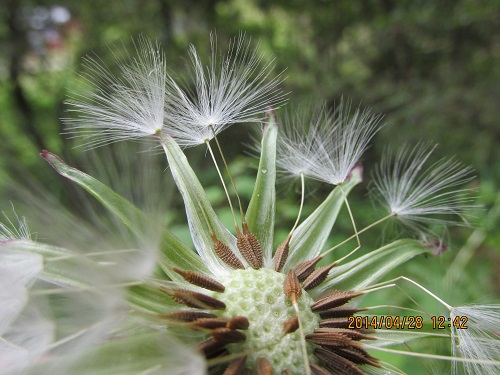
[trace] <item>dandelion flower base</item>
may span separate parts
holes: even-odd
[[[270,361],[277,374],[287,369],[294,374],[304,373],[304,364],[299,331],[282,337],[283,324],[289,319],[296,316],[296,312],[290,301],[283,292],[283,287],[285,275],[270,269],[262,268],[258,270],[250,268],[243,270],[235,270],[221,280],[225,287],[224,293],[215,293],[214,297],[225,303],[226,307],[221,316],[227,318],[234,316],[246,316],[251,324],[246,332],[247,339],[242,343],[234,344],[229,347],[232,352],[237,352],[264,348],[248,355],[247,366],[255,371],[258,358],[265,357]],[[298,300],[304,332],[311,333],[319,327],[320,317],[310,310],[313,300],[305,291]],[[312,344],[307,344],[310,362],[317,362],[312,354],[313,348]]]

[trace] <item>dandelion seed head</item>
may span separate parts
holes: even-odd
[[[420,144],[411,149],[406,146],[401,148],[394,156],[389,150],[385,153],[381,161],[374,170],[371,190],[375,197],[387,207],[390,213],[396,217],[403,223],[410,227],[422,228],[422,223],[452,223],[452,219],[445,219],[442,215],[452,215],[463,217],[474,206],[471,201],[470,190],[460,187],[472,179],[472,169],[464,166],[453,158],[439,160],[431,164],[429,160],[435,148],[425,144]]]
[[[165,113],[168,127],[168,133],[183,147],[194,146],[205,142],[231,125],[236,123],[259,122],[263,120],[265,109],[270,106],[277,108],[285,102],[285,96],[278,87],[282,81],[281,73],[271,78],[274,65],[272,61],[264,61],[264,56],[251,47],[251,42],[243,33],[237,38],[232,40],[227,54],[219,61],[215,36],[211,36],[212,53],[208,67],[204,67],[194,45],[190,47],[191,67],[194,79],[194,92],[185,85],[181,85],[171,75],[167,80],[168,87]]]
[[[28,226],[27,220],[23,217],[18,217],[13,208],[14,222],[7,216],[5,212],[1,212],[4,218],[4,222],[0,221],[0,243],[3,242],[15,240],[32,240],[32,234]]]
[[[226,317],[239,316],[246,316],[251,323],[246,333],[246,339],[243,343],[234,345],[233,350],[238,351],[251,350],[264,347],[280,336],[285,322],[295,315],[295,310],[283,293],[283,286],[285,275],[266,268],[255,270],[250,268],[245,270],[236,270],[222,279],[222,283],[226,286],[226,292],[214,294],[221,300],[225,302],[227,306],[222,315]],[[303,372],[302,356],[299,333],[295,332],[286,336],[283,340],[267,349],[251,353],[247,360],[251,369],[256,370],[257,358],[266,357],[271,361],[275,372],[280,373],[286,369],[295,374]],[[300,309],[304,312],[303,319],[307,332],[313,332],[319,325],[319,316],[311,311],[309,306],[314,302],[311,297],[306,293],[299,299]],[[312,352],[312,344],[308,348],[311,361],[316,362]]]
[[[454,307],[450,313],[451,321],[468,328],[459,328],[452,324],[452,350],[454,356],[478,360],[476,362],[454,363],[454,373],[460,373],[458,369],[464,369],[469,374],[479,375],[486,374],[490,375],[497,374],[500,369],[500,354],[498,347],[500,320],[500,305],[471,305],[467,306]],[[497,365],[489,363],[482,363],[482,361],[497,361]]]
[[[327,110],[325,105],[313,107],[309,112],[300,109],[294,114],[286,116],[282,124],[277,149],[279,156],[277,163],[279,169],[283,172],[292,176],[303,174],[307,177],[333,185],[337,185],[347,181],[351,172],[359,161],[370,141],[381,126],[380,121],[381,117],[372,114],[367,110],[362,111],[358,108],[352,116],[350,112],[350,103],[341,102],[334,111]]]
[[[126,55],[120,58],[125,61],[118,63],[120,75],[115,75],[110,68],[105,65],[99,59],[87,57],[84,61],[84,67],[87,71],[81,75],[81,83],[86,86],[85,91],[81,92],[79,88],[75,89],[67,102],[70,112],[77,112],[78,117],[63,119],[66,126],[65,135],[82,140],[82,146],[89,149],[124,140],[135,140],[156,134],[163,128],[166,86],[166,66],[165,57],[157,45],[145,39],[141,39],[136,43],[137,57]]]

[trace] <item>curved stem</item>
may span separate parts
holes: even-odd
[[[214,127],[211,127],[214,137],[217,146],[222,159],[227,172],[231,183],[235,192],[236,197],[238,202],[242,222],[245,222],[245,217],[243,211],[241,200],[238,193],[234,180],[231,174],[227,163],[221,148],[220,144],[213,128]]]
[[[220,179],[227,198],[229,204],[233,219],[237,235],[238,234],[241,233],[240,232],[235,215],[232,203],[225,183],[223,177],[219,168],[213,152],[208,139],[205,142],[209,151]]]
[[[483,360],[472,358],[467,358],[447,356],[424,353],[410,352],[384,348],[364,343],[364,347],[368,349],[381,351],[389,353],[409,356],[422,358],[443,360],[456,362],[469,363],[500,366],[500,362],[492,360]]]
[[[301,199],[300,206],[296,221],[295,221],[294,225],[291,230],[289,234],[290,238],[291,237],[299,222],[301,215],[303,207],[305,195],[305,186],[304,175],[301,171],[300,178],[301,176]]]
[[[378,220],[357,232],[357,234],[354,234],[338,244],[327,250],[320,256],[324,256],[328,254],[339,247],[353,239],[357,237],[357,235],[361,234],[375,226],[394,216],[394,214],[390,214]],[[344,260],[355,252],[359,248],[356,248],[356,249],[337,261],[337,264]]]
[[[301,320],[300,315],[300,311],[298,305],[296,301],[294,301],[293,304],[295,310],[297,315],[299,325],[299,329],[301,342],[302,351],[303,355],[305,370],[306,375],[311,375],[311,369],[310,371],[309,361],[305,339],[305,337]]]

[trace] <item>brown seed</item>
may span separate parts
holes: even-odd
[[[249,328],[249,319],[243,316],[234,316],[229,320],[227,324],[227,328],[233,329],[237,329],[246,330]]]
[[[274,270],[277,272],[280,272],[285,264],[288,257],[289,251],[289,242],[290,238],[288,236],[285,241],[280,244],[277,248],[274,256],[273,259]]]
[[[258,239],[250,232],[246,223],[244,222],[242,225],[243,233],[238,234],[237,243],[238,248],[243,256],[254,269],[260,269],[263,265],[263,255],[261,245]]]
[[[239,357],[230,362],[226,369],[225,370],[222,375],[239,375],[241,371],[242,371],[246,361],[247,357],[243,356],[244,357]]]
[[[229,247],[218,239],[212,232],[211,236],[214,243],[214,250],[220,259],[231,267],[235,269],[243,269],[245,268],[241,261],[239,260]]]
[[[314,351],[315,355],[320,359],[324,361],[327,366],[336,373],[347,375],[364,375],[364,373],[352,362],[346,359],[331,351],[321,348],[316,348]]]
[[[171,267],[175,272],[179,274],[188,282],[194,285],[216,292],[222,293],[225,289],[224,285],[213,279],[207,276],[197,272],[193,271],[188,271],[180,269],[176,267]]]
[[[194,328],[200,328],[213,329],[217,328],[226,327],[227,323],[228,323],[227,320],[219,318],[200,318],[189,324]]]
[[[164,319],[173,321],[184,322],[191,322],[197,319],[208,318],[216,318],[216,315],[209,313],[198,311],[179,310],[175,312],[167,314],[159,314],[158,317]]]
[[[292,268],[287,274],[284,281],[284,287],[283,285],[284,294],[294,303],[296,302],[299,297],[300,299],[302,292],[299,281],[294,270]]]
[[[242,332],[224,327],[225,328],[217,328],[212,330],[210,334],[214,341],[226,344],[242,342],[246,340],[246,335]]]
[[[219,350],[205,357],[208,359],[222,358],[232,354],[224,347]],[[217,367],[217,365],[215,366],[209,366],[209,371],[211,374],[212,369],[216,367]],[[219,370],[222,371],[222,369]]]
[[[202,342],[197,345],[197,349],[203,352],[206,357],[208,357],[214,354],[219,351],[223,348],[225,344],[224,343],[216,342],[211,338]]]
[[[226,307],[225,303],[214,298],[201,293],[187,290],[183,289],[168,289],[160,286],[160,290],[168,295],[174,300],[179,303],[181,303],[189,307],[204,309],[224,310]]]
[[[368,310],[365,308],[356,308],[347,306],[345,307],[340,307],[329,309],[320,313],[321,318],[326,318],[343,317],[347,317],[352,316],[358,312]]]
[[[323,327],[338,328],[343,328],[347,329],[351,323],[351,321],[347,318],[332,318],[328,319],[320,320],[319,327],[325,328]]]
[[[286,369],[282,371],[282,375],[292,375],[292,373],[288,370]]]
[[[263,357],[259,357],[257,365],[258,375],[272,375],[273,373],[272,365],[268,359]]]
[[[363,294],[363,292],[355,292],[353,291],[345,292],[337,290],[333,290],[326,293],[318,298],[316,302],[311,305],[311,309],[316,312],[319,311],[324,311],[333,308],[341,306],[348,302],[353,298]]]
[[[379,360],[373,357],[366,352],[363,348],[359,347],[351,347],[347,348],[331,348],[332,351],[341,356],[356,364],[361,365],[370,365],[376,367],[380,367]]]
[[[255,269],[259,269],[260,267],[258,265],[258,260],[246,235],[242,233],[240,233],[237,238],[237,246],[240,252],[248,263]]]
[[[358,342],[353,340],[347,336],[341,333],[335,332],[316,332],[311,334],[306,335],[306,339],[312,342],[317,345],[325,346],[330,347],[338,347],[343,348],[353,346],[358,346],[362,345]]]
[[[329,264],[331,265],[321,267],[313,271],[306,279],[303,283],[302,288],[303,286],[304,290],[309,290],[317,286],[323,282],[326,278],[329,272],[335,265],[335,263]]]
[[[300,263],[295,267],[295,271],[300,282],[302,282],[314,271],[316,264],[322,259],[322,255],[317,257],[311,260],[305,261]]]
[[[295,332],[299,327],[299,320],[297,316],[293,316],[284,323],[283,331],[282,332],[284,335]]]
[[[312,374],[313,375],[331,375],[333,374],[326,369],[313,363],[311,363],[309,364]]]
[[[324,327],[326,328],[319,328],[314,331],[316,333],[327,333],[329,332],[340,333],[352,339],[353,340],[364,340],[368,339],[372,340],[376,340],[376,337],[370,336],[364,332],[360,330],[345,328],[328,328]]]

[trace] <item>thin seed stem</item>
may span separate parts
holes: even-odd
[[[232,203],[225,183],[223,177],[219,168],[213,152],[208,139],[205,142],[209,151],[220,179],[227,198],[229,204],[233,219],[234,224],[236,231],[237,234],[241,233],[240,232],[235,215]]]
[[[344,190],[342,187],[342,185],[338,185],[343,196],[346,206],[347,209],[352,223],[358,245],[358,249],[361,247],[361,243],[359,237],[354,219],[348,200]]]
[[[297,226],[300,219],[303,207],[305,195],[305,178],[303,173],[301,171],[300,175],[301,181],[301,199],[300,206],[297,218],[289,234],[289,237],[291,237],[293,233]]]
[[[432,374],[429,370],[424,362],[419,358],[417,358],[417,360],[420,364],[425,370],[428,373],[426,374],[432,375]],[[408,349],[410,352],[414,352],[413,350],[408,343],[405,342],[404,344]]]
[[[387,288],[392,287],[397,285],[395,284],[387,284],[389,285],[384,285],[376,287],[370,289],[362,290],[363,294],[365,294],[373,292]]]
[[[297,315],[299,325],[299,329],[301,341],[301,345],[303,354],[304,363],[306,375],[311,375],[311,372],[309,364],[309,360],[306,346],[305,337],[301,320],[300,316],[300,312],[296,298],[293,302],[293,305]]]
[[[399,280],[404,280],[409,282],[421,289],[439,302],[444,305],[447,309],[451,311],[453,307],[445,302],[427,289],[416,282],[408,278],[403,276],[398,277],[375,285],[372,287],[376,287],[384,285],[389,283],[393,283]],[[390,285],[394,285],[396,284],[392,284]]]
[[[346,239],[333,247],[327,250],[322,254],[321,255],[322,257],[328,254],[339,247],[356,237],[357,235],[361,234],[375,226],[394,216],[392,213],[376,221],[364,228],[359,231],[355,234]],[[350,252],[350,253],[336,261],[338,263],[337,264],[344,260],[354,253],[354,252],[358,250],[358,248],[356,248],[356,249]]]
[[[393,287],[393,286],[397,288],[407,297],[416,305],[422,309],[422,311],[417,312],[422,313],[431,317],[432,315],[424,309],[424,307],[419,303],[404,290],[398,285],[394,283],[386,285],[387,286],[379,286],[385,284],[383,283],[379,283],[377,287],[373,286],[376,288],[370,290],[370,291],[374,291],[385,288],[386,287]],[[413,310],[411,309],[406,309],[409,310]],[[389,282],[392,281],[391,279]]]
[[[421,336],[423,338],[443,338],[450,339],[450,335],[449,334],[441,333],[430,332],[411,330],[413,335],[417,336]],[[391,343],[398,342],[393,339],[376,336],[377,341],[383,341],[389,343]],[[394,332],[394,330],[392,329],[377,329],[377,331],[375,334],[379,333]],[[407,331],[406,328],[405,331]]]
[[[393,373],[399,375],[409,375],[405,372],[404,372],[397,368],[393,365],[387,362],[383,361],[379,362],[382,364],[383,364],[383,368],[386,369],[390,369],[391,373],[390,371],[391,375]]]
[[[394,354],[406,355],[407,356],[424,358],[431,359],[436,359],[448,361],[467,363],[471,363],[487,365],[500,365],[500,361],[488,360],[483,360],[475,358],[467,358],[447,356],[424,353],[409,352],[391,349],[386,348],[363,343],[364,347],[368,349],[376,350]]]
[[[241,200],[238,193],[234,180],[231,174],[220,144],[218,140],[217,136],[213,128],[214,127],[211,127],[218,149],[224,164],[229,177],[231,183],[235,192],[236,197],[238,202],[242,222],[245,222],[245,217],[243,211]]]
[[[369,311],[370,310],[381,309],[386,308],[384,309],[391,308],[396,309],[413,312],[421,314],[425,313],[425,311],[409,308],[404,307],[395,305],[375,305],[377,306],[364,307],[365,309]]]

